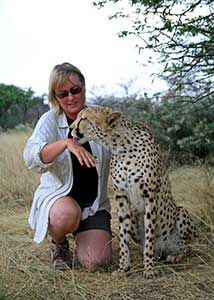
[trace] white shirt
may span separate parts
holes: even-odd
[[[35,232],[34,239],[35,242],[40,243],[45,238],[47,231],[49,220],[49,211],[54,202],[59,198],[68,194],[71,189],[73,182],[73,175],[71,155],[68,149],[67,149],[56,158],[53,162],[46,164],[41,161],[40,156],[41,151],[46,144],[62,139],[67,138],[69,129],[65,113],[57,114],[54,109],[52,109],[42,115],[35,128],[32,135],[27,142],[24,151],[24,158],[26,165],[29,169],[42,174],[40,179],[40,183],[35,192],[29,216],[29,223],[31,227]],[[82,219],[84,219],[95,214],[99,210],[105,209],[110,212],[110,204],[107,192],[107,185],[109,169],[110,152],[103,147],[92,141],[90,144],[92,153],[97,159],[96,167],[98,176],[98,192],[97,197],[91,207],[88,207],[83,210]]]

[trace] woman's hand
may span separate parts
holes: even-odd
[[[67,149],[73,153],[78,159],[81,165],[85,165],[84,164],[88,167],[94,167],[96,164],[96,158],[90,153],[82,146],[75,141],[69,138],[65,140],[67,140]]]
[[[88,167],[94,167],[96,164],[96,158],[79,144],[75,141],[69,138],[68,138],[61,140],[48,144],[45,145],[40,154],[41,160],[45,163],[49,163],[55,160],[66,148],[74,154],[78,159],[81,165],[85,165],[84,164]]]

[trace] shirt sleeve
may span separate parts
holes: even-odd
[[[42,150],[46,144],[53,142],[56,140],[56,131],[57,133],[56,123],[53,117],[51,119],[50,114],[46,113],[41,117],[36,126],[31,136],[28,140],[24,149],[23,155],[24,159],[26,165],[29,169],[38,173],[43,173],[49,170],[49,169],[53,164],[55,162],[47,163],[43,163],[40,156]]]

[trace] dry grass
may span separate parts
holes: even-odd
[[[23,133],[14,134],[0,134],[0,262],[0,300],[17,299],[31,299],[35,300],[48,299],[55,300],[68,299],[83,300],[87,299],[118,300],[130,300],[134,299],[157,300],[184,299],[189,300],[194,299],[214,299],[214,238],[213,234],[214,214],[214,183],[207,170],[202,168],[183,168],[171,172],[172,185],[177,201],[190,209],[197,219],[199,235],[192,247],[192,255],[184,260],[182,264],[176,265],[159,264],[160,276],[153,280],[144,280],[143,275],[143,264],[140,250],[137,245],[132,244],[132,270],[125,276],[115,278],[111,275],[111,271],[116,269],[118,260],[118,239],[114,238],[113,243],[114,257],[113,262],[109,269],[100,269],[92,274],[74,265],[73,269],[63,273],[54,271],[49,268],[49,244],[48,240],[37,246],[32,239],[32,233],[28,226],[27,220],[29,211],[31,197],[38,182],[38,177],[27,170],[24,165],[22,158],[23,146],[29,134]],[[117,234],[117,227],[116,214],[113,206],[113,231]],[[73,247],[73,240],[70,236],[71,247]]]

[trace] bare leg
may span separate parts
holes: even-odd
[[[68,196],[64,196],[66,197],[59,198],[53,205],[50,211],[49,218],[49,232],[52,238],[56,243],[60,243],[64,241],[66,234],[75,232],[77,229],[79,225],[81,218],[81,210],[79,206],[76,201],[72,198]]]
[[[89,230],[81,232],[76,235],[76,252],[81,265],[92,271],[95,270],[98,265],[107,264],[109,264],[112,258],[112,249],[111,240],[112,238],[110,233],[104,230],[98,229],[92,229],[94,230]]]
[[[81,264],[85,267],[90,270],[94,270],[97,265],[109,263],[111,260],[112,255],[111,242],[111,234],[104,230],[96,229],[81,232],[76,235],[76,252],[79,260]],[[58,244],[63,243],[64,239],[65,241],[66,234],[75,232],[79,226],[81,218],[81,210],[79,206],[75,200],[68,196],[59,199],[55,202],[51,209],[49,219],[49,232],[53,240]]]

